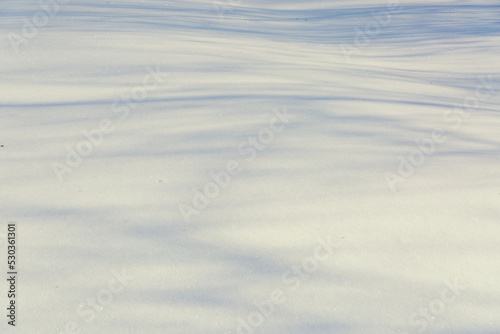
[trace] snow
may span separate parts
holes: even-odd
[[[18,223],[18,330],[22,333],[395,333],[495,333],[500,331],[499,244],[500,231],[499,78],[499,6],[493,1],[284,1],[130,1],[64,0],[56,8],[51,1],[48,17],[36,1],[1,1],[0,84],[1,248],[6,249],[7,222]],[[7,306],[7,283],[3,282],[1,304]],[[24,27],[42,18],[36,31]],[[8,327],[6,316],[0,326]]]

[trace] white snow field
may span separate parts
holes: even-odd
[[[468,334],[500,334],[500,60],[500,6],[497,1],[406,1],[186,0],[182,1],[82,0],[0,0],[0,150],[1,178],[0,269],[7,279],[7,223],[16,222],[17,268],[16,298],[8,298],[8,281],[0,282],[1,333],[42,334],[79,333],[177,333],[400,334],[409,333]],[[15,300],[15,329],[9,322],[9,300]]]

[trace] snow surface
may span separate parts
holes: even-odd
[[[390,6],[386,1],[198,1],[65,0],[45,24],[15,51],[12,33],[22,37],[23,26],[42,10],[37,1],[0,1],[1,28],[0,53],[1,222],[1,256],[5,258],[7,222],[17,221],[19,250],[18,333],[342,333],[500,333],[500,177],[499,56],[500,7],[496,1],[406,1]],[[202,209],[186,221],[181,212],[212,179],[210,174],[224,171],[229,161],[238,161],[241,172]],[[105,119],[112,128],[82,161],[59,181],[53,166],[65,166],[68,150],[86,146],[83,131],[96,130]],[[291,117],[283,127],[251,161],[249,138],[269,134],[270,122],[285,110]],[[160,70],[158,87],[149,89],[145,100],[127,106],[123,96],[139,93],[148,72]],[[321,242],[329,240],[336,246],[326,260],[311,262]],[[273,292],[282,291],[285,300],[261,311],[255,305],[271,298]],[[114,275],[123,271],[132,278],[120,286]],[[435,140],[424,155],[416,142]],[[7,303],[5,279],[0,286],[4,311]],[[417,166],[400,167],[411,158]],[[9,327],[4,314],[1,327]],[[241,319],[253,326],[242,328]],[[430,319],[418,312],[432,312]]]

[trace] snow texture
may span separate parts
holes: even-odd
[[[406,333],[479,334],[500,333],[500,135],[499,93],[500,7],[496,1],[399,1],[193,0],[176,1],[86,0],[36,1],[6,0],[0,2],[1,27],[0,52],[0,150],[1,193],[0,256],[6,259],[7,222],[17,222],[19,272],[16,332],[41,334],[80,333],[178,333],[401,334]],[[7,308],[7,282],[0,283],[2,309]],[[4,314],[0,328],[10,329]]]

